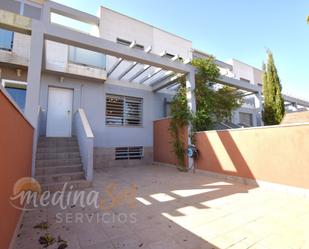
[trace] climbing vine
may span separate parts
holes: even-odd
[[[186,170],[185,164],[185,160],[186,144],[185,142],[187,138],[185,136],[186,132],[184,132],[190,121],[191,117],[191,113],[189,109],[187,104],[186,93],[186,87],[182,83],[172,101],[171,106],[171,113],[170,132],[173,140],[172,141],[173,149],[178,161],[178,168],[181,172]]]
[[[214,57],[210,57],[206,59],[198,58],[193,60],[192,64],[196,69],[194,94],[196,99],[196,111],[194,114],[189,111],[187,100],[187,90],[185,84],[185,79],[182,77],[179,81],[180,85],[171,103],[171,113],[170,132],[173,140],[172,141],[173,149],[178,161],[178,169],[182,171],[186,171],[185,163],[186,147],[186,141],[187,139],[185,130],[191,122],[192,128],[192,134],[190,134],[192,143],[195,144],[194,133],[198,131],[208,130],[212,129],[215,122],[227,120],[229,119],[233,110],[241,106],[243,102],[241,94],[235,89],[226,86],[215,88],[215,81],[220,75],[219,69],[214,62]]]

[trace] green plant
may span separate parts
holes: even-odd
[[[178,169],[183,171],[186,170],[185,163],[186,144],[185,142],[187,138],[184,135],[184,131],[191,122],[191,134],[189,134],[191,138],[191,143],[195,144],[195,139],[194,135],[196,131],[200,131],[212,129],[215,122],[225,120],[230,118],[232,110],[236,109],[242,104],[243,100],[241,95],[237,90],[230,87],[224,86],[217,89],[213,87],[217,79],[220,75],[219,69],[214,62],[214,57],[210,57],[206,59],[197,58],[193,60],[192,64],[196,69],[194,94],[196,99],[196,112],[192,114],[188,108],[187,97],[186,98],[187,92],[184,78],[179,79],[180,87],[173,99],[171,105],[171,117],[170,130],[173,141],[172,140],[173,150],[177,157],[178,163]]]
[[[43,245],[44,248],[46,248],[51,245],[55,243],[55,238],[51,236],[51,235],[47,233],[48,234],[44,234],[46,235],[40,237],[39,239],[39,243],[42,245]]]
[[[172,101],[171,106],[171,120],[169,129],[173,139],[172,144],[173,146],[173,150],[176,155],[178,162],[178,168],[181,172],[186,170],[185,163],[185,150],[186,152],[185,143],[186,139],[184,136],[184,130],[188,126],[191,116],[191,114],[187,104],[186,91],[184,84],[182,83]]]
[[[264,103],[264,107],[262,115],[263,119],[265,125],[274,125],[279,124],[282,120],[285,113],[284,102],[281,92],[282,88],[276,67],[274,61],[272,53],[268,51],[268,57],[267,68],[264,64],[263,67],[264,71],[263,76],[263,87]]]
[[[237,108],[240,107],[243,102],[243,99],[240,92],[235,89],[231,87],[226,86],[222,86],[215,88],[215,83],[220,75],[220,71],[214,61],[214,57],[211,56],[206,59],[197,58],[192,61],[192,65],[196,67],[195,86],[196,107],[196,112],[193,119],[193,127],[195,131],[200,131],[212,129],[215,122],[229,120],[231,116],[232,111]]]

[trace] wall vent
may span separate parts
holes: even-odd
[[[133,147],[119,147],[115,148],[115,160],[120,160],[137,159],[142,159],[143,157],[143,147],[141,146],[137,146]]]

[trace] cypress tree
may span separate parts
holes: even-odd
[[[282,88],[280,81],[274,61],[272,53],[268,51],[268,58],[267,67],[263,66],[264,71],[263,76],[263,89],[264,101],[263,120],[265,125],[273,125],[280,124],[281,120],[282,120],[285,113],[284,102],[281,94]]]

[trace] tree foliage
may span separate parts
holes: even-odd
[[[268,51],[268,59],[267,66],[263,66],[264,71],[263,76],[263,87],[264,103],[264,107],[262,115],[263,119],[265,125],[274,125],[279,124],[282,120],[285,113],[284,102],[281,92],[282,88],[276,67],[274,61],[272,53]]]
[[[220,75],[219,69],[214,62],[214,57],[210,57],[206,59],[200,59],[200,58],[192,60],[192,65],[196,67],[197,72],[195,78],[195,89],[196,103],[197,109],[193,119],[193,126],[196,131],[200,131],[212,129],[215,122],[220,121],[229,120],[231,116],[232,111],[237,108],[241,106],[243,100],[240,93],[233,88],[232,87],[224,86],[217,89],[214,88],[214,83]]]
[[[214,58],[211,57],[206,59],[193,59],[192,64],[196,69],[194,94],[196,98],[196,113],[191,113],[188,108],[187,97],[187,91],[184,78],[180,79],[181,86],[179,88],[171,103],[171,117],[170,130],[173,140],[172,142],[173,148],[178,160],[178,168],[181,170],[185,170],[185,158],[186,146],[184,134],[184,130],[191,121],[192,124],[193,132],[212,129],[214,122],[229,119],[233,110],[239,107],[242,103],[242,98],[240,93],[233,88],[225,86],[218,89],[214,89],[214,83],[220,75],[219,69],[214,62]],[[191,136],[193,141],[195,137]]]

